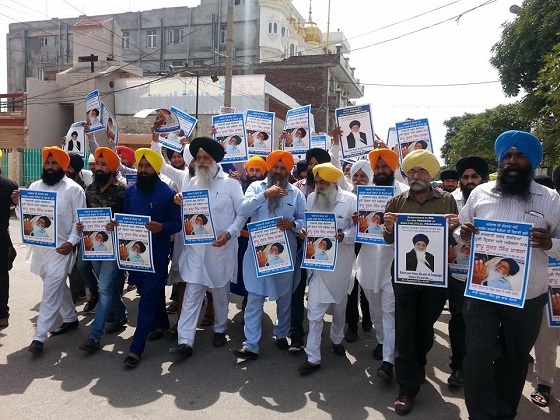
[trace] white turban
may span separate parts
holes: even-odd
[[[351,177],[353,177],[357,172],[357,171],[361,170],[365,173],[371,183],[373,180],[373,171],[370,164],[368,160],[359,160],[353,164],[350,171]]]

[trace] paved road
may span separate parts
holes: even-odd
[[[87,336],[93,315],[81,313],[83,304],[78,305],[80,328],[62,336],[48,338],[43,356],[35,357],[26,350],[32,338],[41,294],[41,279],[29,273],[25,259],[26,247],[21,244],[16,220],[11,222],[11,231],[19,255],[11,273],[10,326],[0,333],[0,419],[147,419],[151,418],[258,419],[294,418],[307,419],[388,419],[401,418],[393,412],[392,404],[397,394],[396,383],[386,383],[376,377],[375,372],[380,362],[372,360],[371,353],[376,344],[373,332],[361,332],[357,342],[346,345],[348,358],[341,358],[330,352],[327,327],[323,335],[323,369],[305,378],[298,374],[296,367],[305,361],[304,353],[294,355],[277,350],[272,339],[274,304],[267,303],[260,359],[253,362],[237,362],[230,350],[240,347],[243,337],[242,316],[240,312],[240,299],[232,297],[228,330],[230,340],[224,348],[212,347],[212,330],[208,327],[198,331],[193,358],[178,360],[168,353],[168,348],[176,343],[172,336],[148,344],[140,365],[133,371],[124,370],[122,366],[134,329],[138,298],[135,292],[127,292],[125,298],[130,314],[130,325],[123,333],[102,338],[102,350],[89,356],[77,348]],[[428,358],[427,380],[409,417],[415,419],[467,419],[462,390],[450,390],[447,385],[449,348],[447,331],[448,313],[444,311],[437,325],[435,345]],[[560,418],[560,402],[555,400],[550,409],[541,409],[533,405],[527,398],[533,387],[533,375],[529,373],[520,407],[520,419]],[[555,377],[560,383],[560,373]]]

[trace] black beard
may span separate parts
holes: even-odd
[[[467,201],[470,194],[474,189],[469,189],[461,183],[460,184],[460,188],[463,198],[465,202]]]
[[[533,177],[533,172],[532,167],[528,166],[523,168],[513,165],[509,165],[499,169],[495,187],[492,189],[496,192],[506,197],[519,197],[526,201],[530,196],[530,187]],[[519,173],[513,176],[506,173],[512,169],[516,169]]]
[[[156,183],[159,178],[158,177],[157,173],[150,175],[142,173],[143,174],[139,173],[137,174],[137,178],[136,185],[143,191],[149,191],[153,190]]]
[[[253,182],[258,181],[264,179],[260,177],[255,175],[256,176],[251,176],[247,175],[246,178],[246,185],[250,185]]]
[[[44,169],[43,168],[42,176],[41,176],[43,183],[44,181],[47,185],[52,186],[59,182],[65,176],[65,172],[61,169],[57,171],[48,171]]]
[[[451,193],[456,190],[456,186],[455,188],[450,189],[452,188],[450,187],[442,187],[443,190],[449,193]],[[449,190],[451,189],[451,191]]]
[[[95,172],[94,173],[94,181],[97,185],[102,186],[106,185],[108,182],[112,174],[110,173],[105,173],[102,171],[97,171]]]
[[[314,189],[315,184],[313,172],[312,170],[308,169],[307,172],[306,184],[311,188]]]
[[[394,182],[394,172],[389,173],[391,174],[383,174],[387,177],[384,179],[379,179],[379,175],[374,175],[374,182],[376,186],[393,186]]]

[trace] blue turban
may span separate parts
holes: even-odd
[[[510,130],[504,132],[497,137],[494,147],[497,156],[499,165],[501,163],[505,154],[513,147],[519,150],[529,161],[531,163],[532,169],[537,169],[543,158],[543,151],[541,143],[537,137],[527,132],[515,130]]]
[[[429,238],[424,234],[418,234],[414,236],[412,241],[414,245],[415,244],[420,241],[424,242],[427,246],[429,243]]]
[[[332,241],[328,238],[324,238],[320,241],[326,243],[326,250],[330,250],[332,246]]]
[[[271,247],[273,246],[277,248],[278,249],[278,253],[281,254],[283,252],[284,248],[284,246],[280,243],[279,242],[272,244]]]
[[[204,225],[206,225],[208,222],[208,218],[203,214],[199,214],[195,217],[198,218],[200,217]]]
[[[517,262],[511,258],[504,258],[499,261],[501,261],[505,262],[509,265],[510,269],[509,271],[509,275],[513,275],[512,276],[518,273],[520,268]]]

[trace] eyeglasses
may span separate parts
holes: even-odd
[[[476,174],[466,175],[461,176],[461,180],[465,181],[469,181],[467,180],[471,179],[475,180],[481,178],[480,175]]]
[[[407,171],[406,175],[408,176],[406,177],[413,177],[417,174],[420,176],[425,176],[429,174],[427,170],[423,169],[416,170],[412,169],[408,171]]]

